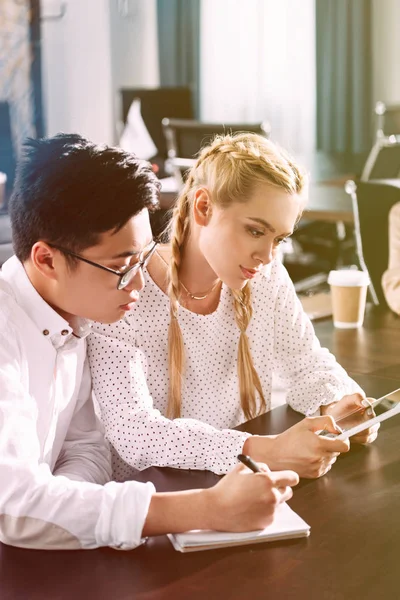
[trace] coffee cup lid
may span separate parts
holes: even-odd
[[[364,271],[355,270],[351,269],[342,269],[338,270],[330,271],[328,278],[328,282],[330,285],[334,285],[342,287],[355,287],[369,285],[370,281],[369,275]]]

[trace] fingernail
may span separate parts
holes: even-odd
[[[337,432],[341,434],[344,433],[343,429],[339,426],[336,423],[335,427]]]

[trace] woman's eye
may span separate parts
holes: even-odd
[[[286,243],[288,240],[288,238],[283,238],[275,240],[275,244],[278,245],[283,244],[281,243]]]
[[[252,228],[248,228],[248,231],[253,237],[258,238],[265,234],[263,233],[265,232]]]

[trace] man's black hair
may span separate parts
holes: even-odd
[[[28,139],[24,145],[21,159],[18,165],[14,189],[10,202],[10,214],[15,255],[23,262],[28,259],[33,245],[40,240],[78,252],[97,243],[101,233],[111,230],[118,231],[130,218],[146,208],[152,211],[158,208],[160,184],[148,163],[120,149],[95,144],[77,134],[60,134],[50,138]]]

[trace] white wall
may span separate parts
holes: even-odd
[[[400,0],[372,0],[372,17],[373,29],[372,33],[373,41],[373,101],[381,100],[390,103],[400,104],[400,70],[399,66],[400,48]]]
[[[114,116],[114,123],[118,122],[122,115],[119,90],[124,87],[157,87],[159,83],[158,44],[156,18],[156,0],[110,0],[111,59],[112,85]]]
[[[46,135],[53,135],[59,131],[78,132],[97,142],[116,143],[116,121],[119,115],[118,89],[123,86],[156,86],[159,80],[156,37],[156,0],[62,0],[41,0],[42,16],[46,17],[57,13],[64,2],[67,9],[62,20],[42,20],[42,64],[43,94]]]
[[[53,135],[59,131],[78,132],[97,142],[111,143],[113,136],[109,15],[109,0],[64,0],[66,12],[61,20],[43,20],[42,25],[42,71],[44,94],[45,129],[47,135]],[[55,12],[60,2],[46,0],[42,2],[42,17]]]
[[[269,121],[272,129],[271,138],[293,152],[303,153],[314,149],[315,139],[315,0],[202,0],[201,7],[201,119],[228,123]]]

